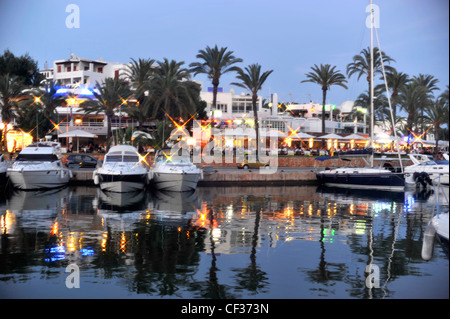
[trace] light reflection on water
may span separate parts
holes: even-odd
[[[436,205],[432,192],[400,193],[354,191],[306,186],[302,187],[218,187],[198,188],[195,193],[165,193],[153,191],[131,194],[104,193],[94,187],[71,187],[58,190],[34,192],[16,191],[0,200],[1,249],[0,254],[0,298],[288,298],[448,298],[448,257],[440,245],[436,244],[432,260],[425,262],[421,257],[423,233]],[[380,268],[380,288],[366,288],[364,270],[369,263]],[[65,283],[67,277],[66,266],[73,263],[80,267],[80,288],[67,289]]]

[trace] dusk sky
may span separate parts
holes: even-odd
[[[84,58],[126,63],[132,58],[172,59],[186,62],[185,66],[195,61],[198,50],[217,44],[233,51],[235,56],[243,59],[242,67],[255,63],[261,63],[263,70],[274,69],[260,93],[265,98],[271,93],[278,93],[279,101],[321,102],[321,89],[318,85],[301,82],[314,64],[332,64],[346,75],[346,67],[354,55],[370,45],[370,31],[366,26],[368,0],[315,0],[161,0],[157,1],[115,0],[105,1],[65,0],[0,0],[0,52],[9,49],[17,56],[27,53],[39,63],[39,68],[43,69],[46,60],[51,67],[54,60],[69,58],[71,53]],[[412,76],[422,73],[434,75],[439,80],[440,94],[449,82],[449,0],[374,0],[380,9],[380,24],[379,33],[382,50],[397,61],[391,66]],[[348,90],[338,87],[332,87],[327,99],[327,103],[340,104],[347,100],[353,100],[368,87],[364,76],[359,80],[354,76],[349,79]],[[66,28],[66,7],[70,4],[76,4],[80,11],[80,28]],[[235,80],[234,73],[221,78],[221,85],[226,92],[233,86],[229,84]],[[203,82],[205,91],[210,84],[206,77],[198,75],[194,79]],[[239,94],[243,89],[234,87]]]

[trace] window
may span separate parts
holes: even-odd
[[[62,72],[61,71],[61,65],[58,65],[58,73]]]
[[[114,77],[114,78],[118,79],[116,78],[119,78],[119,70],[115,70]]]
[[[103,67],[98,67],[98,73],[103,73]]]
[[[58,160],[57,156],[53,154],[19,154],[17,158],[16,157],[16,161],[36,161],[40,162],[45,161],[54,161]]]
[[[122,156],[120,155],[108,155],[110,156],[106,156],[105,162],[121,162],[122,160]]]
[[[128,162],[135,163],[139,162],[139,158],[138,156],[130,155],[124,155],[123,158],[123,162]]]
[[[87,71],[89,70],[89,66],[84,66],[84,70]]]
[[[77,67],[78,66],[74,65],[74,71],[77,71]]]
[[[222,110],[223,112],[227,112],[227,104],[217,104],[216,109],[218,110]]]
[[[71,66],[68,66],[67,68],[67,72],[71,72]]]

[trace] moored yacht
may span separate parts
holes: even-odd
[[[198,181],[203,178],[203,172],[192,163],[190,157],[187,155],[170,155],[170,151],[159,151],[156,155],[153,170],[153,183],[157,189],[171,191],[190,191],[196,189]]]
[[[105,156],[102,166],[96,169],[93,173],[94,184],[100,185],[101,190],[115,192],[130,192],[144,189],[151,179],[151,172],[146,162],[141,160],[139,153],[135,147],[128,145],[116,145],[118,146],[113,146]]]
[[[424,155],[414,154],[409,154],[410,159],[414,164],[404,168],[405,174],[405,186],[412,187],[421,186],[419,185],[425,186],[434,184],[449,185],[449,163],[448,156],[444,157],[446,159],[440,160],[431,160],[428,156]]]
[[[400,191],[404,189],[405,182],[403,173],[383,167],[375,168],[377,167],[365,167],[361,168],[355,167],[342,167],[344,168],[326,169],[315,173],[320,184],[328,186],[339,187],[369,189],[380,189],[393,191],[398,190]]]
[[[373,154],[374,148],[374,130],[370,129],[370,141],[368,153],[370,157],[370,162],[368,166],[363,168],[344,168],[328,169],[315,173],[319,182],[328,186],[355,188],[381,189],[388,190],[403,190],[405,186],[405,182],[399,147],[397,143],[397,152],[401,170],[397,171],[391,164],[387,163],[380,167],[375,167]],[[374,127],[374,73],[374,45],[373,41],[374,17],[373,10],[371,10],[370,20],[371,24],[370,29],[371,38],[370,45],[370,70],[369,68],[370,80],[369,92],[370,108],[369,110],[371,127]],[[383,76],[386,87],[386,91],[388,91],[387,83],[384,71]],[[378,50],[380,60],[383,62],[382,51]],[[392,115],[392,108],[390,99],[388,96],[388,103]],[[396,131],[394,129],[394,141],[397,141]],[[391,118],[392,125],[395,126],[394,119]]]
[[[71,176],[71,171],[64,166],[61,160],[61,150],[60,143],[54,142],[38,142],[31,144],[23,149],[19,154],[10,168],[7,169],[7,174],[14,187],[25,190],[31,190],[53,188],[61,187],[67,185]]]

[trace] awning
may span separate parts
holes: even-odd
[[[93,134],[82,130],[74,130],[72,131],[71,131],[61,134],[58,135],[58,138],[76,137],[81,138],[94,138],[96,135]]]

